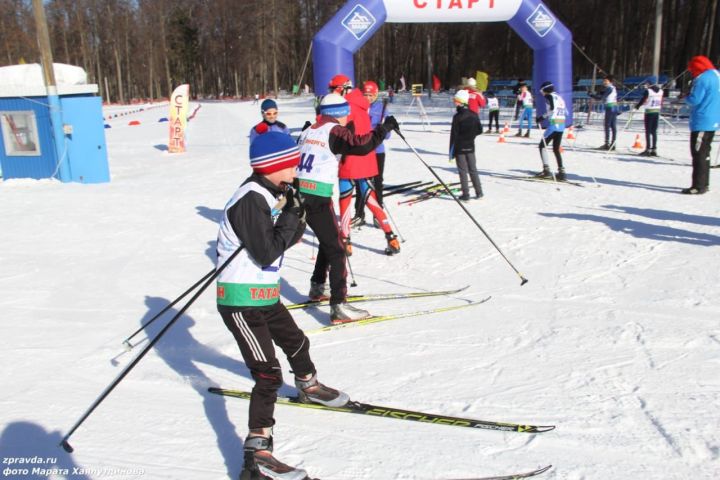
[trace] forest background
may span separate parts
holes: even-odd
[[[202,97],[247,96],[291,89],[300,79],[312,38],[347,0],[48,0],[45,4],[55,62],[82,66],[88,73],[88,83],[98,83],[106,101],[125,103],[132,99],[167,98],[176,85],[191,83],[193,95]],[[447,88],[458,84],[461,78],[482,69],[493,79],[531,77],[533,52],[504,22],[496,23],[427,24],[385,24],[356,55],[356,80],[383,80],[397,88],[401,75],[410,83],[423,83],[427,77],[427,45],[430,38],[432,70]],[[594,61],[602,72],[612,73],[618,77],[651,73],[656,0],[548,0],[544,1],[572,32],[576,46],[573,50],[574,77],[591,77]],[[691,55],[705,54],[717,65],[720,61],[720,9],[718,0],[663,0],[661,72],[672,78],[683,72]],[[40,62],[31,0],[4,0],[0,1],[0,66]],[[312,86],[312,64],[311,60],[299,84]]]

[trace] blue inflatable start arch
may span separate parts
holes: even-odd
[[[396,23],[422,23],[485,22],[506,21],[521,38],[534,50],[533,85],[536,96],[538,86],[549,79],[555,86],[556,92],[563,97],[568,108],[567,124],[572,124],[572,34],[540,0],[351,0],[317,33],[313,40],[314,85],[316,93],[320,94],[326,91],[330,78],[339,73],[345,74],[354,81],[354,67],[353,56],[385,22]],[[538,113],[544,113],[544,102],[535,102]]]

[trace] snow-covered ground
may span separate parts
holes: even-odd
[[[459,478],[524,471],[552,463],[547,479],[715,479],[720,477],[720,214],[718,169],[712,171],[711,192],[697,197],[678,194],[691,183],[687,125],[679,124],[677,134],[661,127],[658,158],[637,157],[628,150],[642,126],[638,115],[629,132],[621,133],[617,155],[572,150],[566,141],[565,159],[570,180],[582,182],[582,187],[507,179],[540,168],[537,130],[530,140],[483,135],[475,142],[485,197],[465,205],[529,283],[520,288],[520,279],[452,199],[434,199],[411,207],[396,204],[401,196],[388,197],[387,204],[406,241],[397,257],[383,256],[384,236],[368,226],[353,234],[352,266],[360,293],[403,292],[470,286],[462,295],[366,304],[372,313],[402,312],[455,304],[492,295],[490,302],[474,308],[313,335],[311,351],[322,381],[366,402],[474,418],[558,425],[555,431],[537,435],[465,429],[278,406],[275,434],[277,457],[323,479],[426,479]],[[1,478],[142,479],[219,479],[238,476],[242,465],[242,440],[246,433],[247,401],[208,395],[207,386],[249,389],[253,385],[232,337],[216,312],[212,291],[203,295],[72,436],[73,455],[57,447],[60,439],[146,342],[125,354],[122,340],[211,269],[218,220],[225,202],[248,173],[248,129],[259,120],[259,107],[248,102],[206,102],[189,125],[187,154],[167,154],[167,123],[156,122],[168,113],[161,107],[106,120],[112,182],[98,186],[23,180],[0,181],[0,436]],[[426,132],[407,96],[393,106],[410,144],[448,182],[458,178],[447,157],[451,100],[443,96],[426,103],[433,125]],[[289,303],[304,300],[312,267],[313,237],[308,229],[304,241],[285,255],[282,297]],[[434,178],[396,135],[388,141],[387,184]],[[280,119],[295,129],[312,117],[311,99],[280,99]],[[326,307],[293,314],[301,327],[311,330],[329,321]],[[577,147],[603,143],[599,123],[577,131]],[[69,470],[68,475],[32,474],[32,468]],[[284,394],[294,392],[285,359]],[[29,474],[11,474],[17,468],[29,468]]]

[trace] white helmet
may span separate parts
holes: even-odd
[[[477,83],[475,78],[471,77],[467,79],[467,85],[471,87],[476,87]]]

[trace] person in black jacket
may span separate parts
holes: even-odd
[[[455,158],[460,178],[462,194],[459,199],[465,201],[470,200],[468,181],[468,173],[475,191],[475,198],[483,197],[482,187],[476,166],[475,149],[475,137],[483,133],[482,125],[477,115],[468,109],[469,93],[465,90],[458,90],[453,99],[457,111],[453,118],[450,137],[450,150],[449,155],[451,160]]]
[[[281,478],[287,480],[307,479],[307,472],[284,464],[273,456],[272,428],[275,423],[273,416],[277,391],[283,384],[281,365],[275,355],[274,343],[284,351],[294,375],[299,398],[302,403],[314,403],[340,408],[349,402],[349,396],[345,393],[325,386],[317,380],[317,373],[309,352],[309,341],[280,300],[280,271],[284,252],[299,241],[306,227],[304,206],[300,194],[288,184],[293,183],[300,160],[299,148],[290,136],[279,132],[269,132],[257,137],[250,147],[250,161],[254,172],[237,190],[225,207],[217,241],[217,267],[223,266],[234,253],[239,252],[217,277],[217,307],[227,328],[231,331],[255,383],[250,399],[248,421],[249,433],[244,443],[244,467],[241,478]]]

